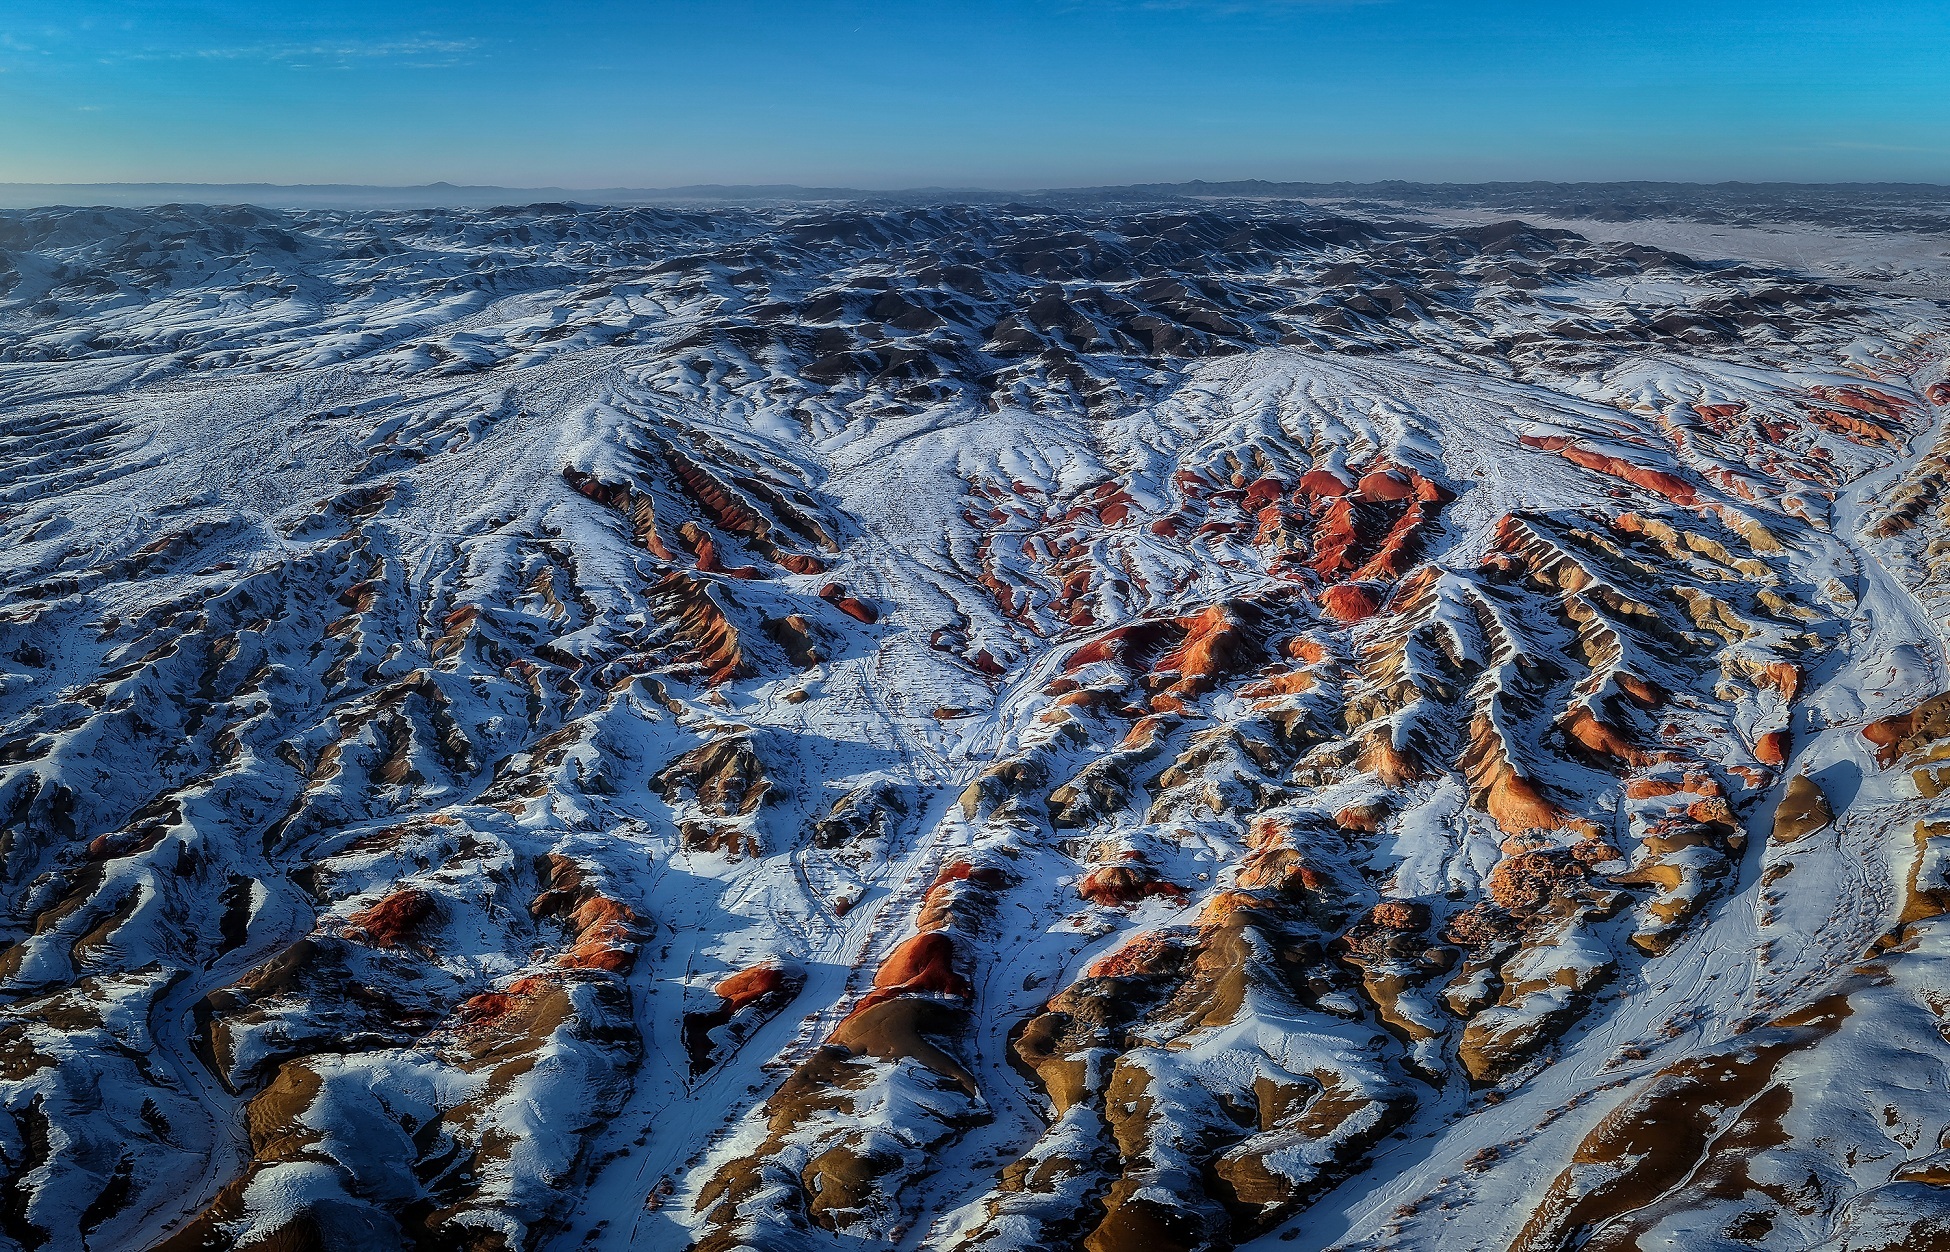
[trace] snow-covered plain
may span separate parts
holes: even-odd
[[[1585,233],[1471,216],[1224,202],[1192,208],[531,209],[352,213],[185,207],[0,213],[0,872],[8,907],[0,971],[0,1240],[26,1248],[1192,1249],[1923,1248],[1950,1246],[1946,823],[1934,762],[1950,752],[1946,653],[1947,331],[1935,237],[1615,221]]]

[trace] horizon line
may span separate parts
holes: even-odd
[[[442,208],[488,209],[552,203],[598,206],[669,202],[774,202],[855,200],[1006,201],[1018,198],[1041,200],[1087,197],[1226,198],[1327,198],[1368,195],[1387,200],[1394,191],[1409,199],[1470,192],[1495,194],[1545,190],[1662,192],[1728,190],[1950,194],[1950,183],[1840,180],[1824,182],[1728,179],[1712,182],[1663,179],[1425,181],[1409,179],[1282,180],[1243,178],[1015,188],[935,185],[876,188],[786,183],[696,183],[660,187],[458,184],[443,180],[419,184],[212,182],[181,180],[123,180],[92,182],[0,181],[0,211],[62,208],[148,209],[176,205],[250,205],[269,209],[382,211]],[[92,193],[102,199],[83,202]]]

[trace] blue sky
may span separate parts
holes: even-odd
[[[0,181],[149,180],[655,186],[710,182],[1027,187],[1206,178],[1887,179],[1950,182],[1950,3],[1441,0],[548,0],[544,3],[288,0],[0,0]]]

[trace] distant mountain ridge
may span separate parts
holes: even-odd
[[[814,201],[877,199],[1003,199],[1022,194],[976,189],[923,188],[891,192],[839,187],[807,187],[789,184],[731,185],[706,184],[665,188],[587,188],[457,185],[443,181],[420,185],[127,182],[97,183],[0,183],[0,208],[44,207],[58,205],[145,207],[171,203],[250,203],[272,208],[388,208],[477,207],[553,202],[612,205],[680,201],[726,202],[743,201]]]
[[[859,202],[871,204],[1146,203],[1217,199],[1364,200],[1426,208],[1502,207],[1526,212],[1625,220],[1646,216],[1713,218],[1765,209],[1777,216],[1783,208],[1812,210],[1823,221],[1873,210],[1904,212],[1908,229],[1950,229],[1950,186],[1920,183],[1667,182],[1663,181],[1426,183],[1402,180],[1310,182],[1245,179],[1037,189],[929,187],[882,189],[833,186],[699,184],[661,188],[457,185],[443,181],[414,186],[190,182],[0,183],[0,209],[55,206],[143,207],[174,203],[249,204],[289,209],[363,209],[476,208],[552,203],[600,205]],[[1914,221],[1917,212],[1929,213],[1932,220]]]

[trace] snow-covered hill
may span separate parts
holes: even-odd
[[[25,1248],[825,1249],[1622,1248],[1950,1247],[1950,1026],[1946,656],[1950,319],[1912,259],[1887,283],[1672,252],[1696,223],[1608,224],[1605,240],[1517,223],[1241,202],[1201,206],[309,211],[185,207],[0,213],[0,885],[0,1239]]]

